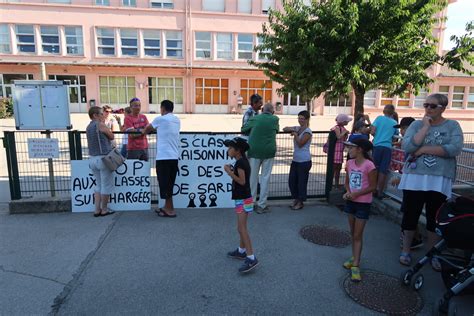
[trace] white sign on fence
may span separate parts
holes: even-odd
[[[113,191],[110,198],[109,208],[115,211],[142,211],[151,209],[151,193],[150,162],[135,160],[126,160],[125,164],[118,168],[114,173],[114,184]],[[71,190],[72,212],[90,212],[94,211],[94,189],[96,185],[96,181],[90,169],[88,160],[76,160],[71,162]]]
[[[217,134],[210,135],[206,134],[184,134],[180,136],[181,154],[179,162],[179,171],[173,191],[173,198],[174,206],[178,208],[229,208],[234,207],[234,203],[231,199],[232,185],[232,180],[224,170],[224,164],[232,164],[236,162],[230,159],[227,154],[227,148],[223,143],[224,139],[236,137],[235,135]],[[162,206],[165,202],[160,200],[159,206]]]
[[[29,159],[36,158],[59,158],[59,150],[58,139],[54,138],[29,138],[27,139]]]

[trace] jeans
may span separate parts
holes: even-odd
[[[298,162],[292,161],[290,168],[289,181],[288,181],[291,194],[293,199],[297,199],[300,201],[305,201],[307,197],[307,185],[309,176],[309,172],[312,166],[312,161],[302,162]]]
[[[268,195],[268,187],[273,165],[274,161],[274,158],[265,159],[249,158],[249,163],[251,168],[250,179],[250,183],[251,193],[255,203],[261,208],[265,208],[266,206]],[[260,181],[260,193],[259,198],[257,203],[257,188]],[[260,170],[261,168],[261,174],[259,178]]]

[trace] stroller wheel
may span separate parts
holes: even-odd
[[[402,285],[409,286],[413,277],[414,273],[412,269],[409,269],[402,273],[400,277],[400,282],[401,280]]]
[[[417,274],[413,276],[411,280],[410,285],[415,291],[417,291],[421,289],[424,283],[424,278],[423,274]]]

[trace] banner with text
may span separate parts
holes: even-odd
[[[173,191],[173,200],[175,207],[180,208],[214,208],[212,207],[225,208],[234,207],[234,203],[231,199],[232,185],[232,180],[224,170],[224,165],[236,163],[227,155],[227,147],[222,143],[226,139],[235,137],[235,135],[217,134],[182,134],[180,138],[181,154],[179,162],[179,171]],[[162,206],[165,202],[160,200],[159,206]]]
[[[151,193],[150,162],[135,160],[126,160],[125,164],[120,167],[114,172],[113,187],[113,191],[110,198],[109,209],[116,211],[139,211],[151,209]],[[96,185],[96,181],[90,169],[88,160],[75,160],[71,162],[71,190],[72,212],[90,212],[94,211],[94,189]]]

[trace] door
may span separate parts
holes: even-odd
[[[284,94],[283,107],[283,114],[292,115],[296,115],[300,112],[307,109],[306,103],[301,100],[300,96],[295,94],[289,93],[288,94]]]

